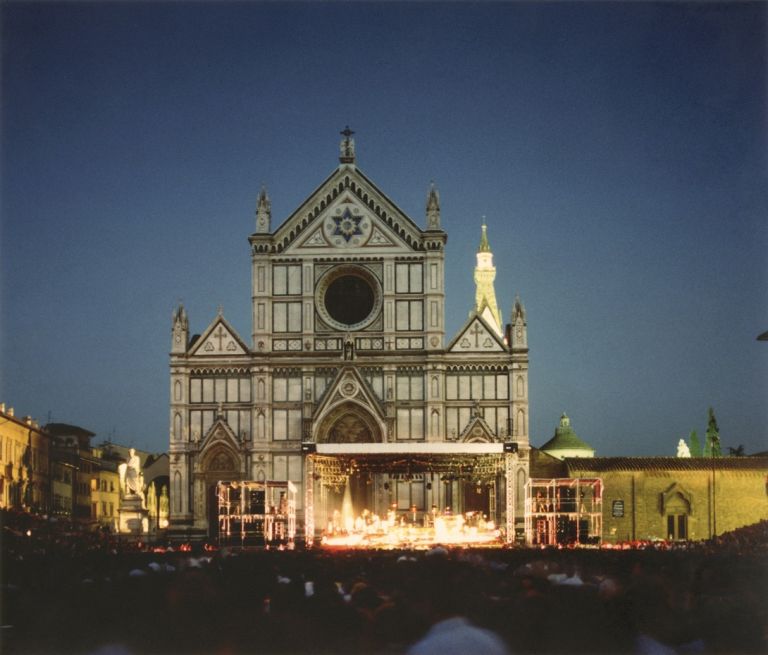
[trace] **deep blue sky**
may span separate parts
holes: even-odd
[[[748,453],[768,449],[768,344],[755,341],[768,327],[768,140],[766,94],[766,3],[447,4],[119,3],[83,4],[12,2],[2,4],[2,175],[0,398],[23,414],[82,425],[102,437],[156,451],[167,450],[170,319],[175,302],[183,298],[195,333],[205,329],[219,306],[245,339],[249,339],[249,234],[255,229],[254,204],[262,182],[272,197],[273,222],[286,218],[337,165],[339,132],[347,123],[356,130],[358,166],[422,227],[429,180],[437,182],[447,232],[448,340],[460,326],[474,301],[473,266],[484,214],[497,268],[496,293],[506,319],[517,291],[528,311],[532,444],[550,439],[562,411],[568,411],[577,433],[602,455],[675,454],[677,440],[694,428],[704,434],[708,405],[716,409],[724,447],[745,444]]]

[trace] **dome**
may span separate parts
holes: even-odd
[[[559,425],[556,429],[553,437],[539,449],[559,459],[563,459],[567,457],[594,457],[594,449],[578,437],[571,426],[569,418],[564,412],[561,417]]]

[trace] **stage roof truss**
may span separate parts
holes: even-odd
[[[349,476],[356,475],[387,474],[389,478],[404,481],[416,481],[423,478],[424,474],[437,476],[444,481],[462,480],[480,485],[494,483],[504,472],[505,461],[503,454],[440,454],[420,453],[416,455],[406,455],[399,453],[387,455],[382,454],[344,455],[312,455],[314,477],[324,486],[339,489],[343,488]]]

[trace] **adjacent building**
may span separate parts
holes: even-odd
[[[39,513],[47,512],[51,504],[50,460],[51,452],[51,439],[49,434],[44,430],[29,415],[18,419],[13,408],[0,403],[0,508]]]

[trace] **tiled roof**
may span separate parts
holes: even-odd
[[[711,471],[714,464],[716,470],[768,470],[768,457],[723,457],[717,458],[693,457],[689,458],[667,457],[608,457],[586,458],[565,458],[570,473],[585,472],[632,471],[661,470],[692,471],[703,470]]]

